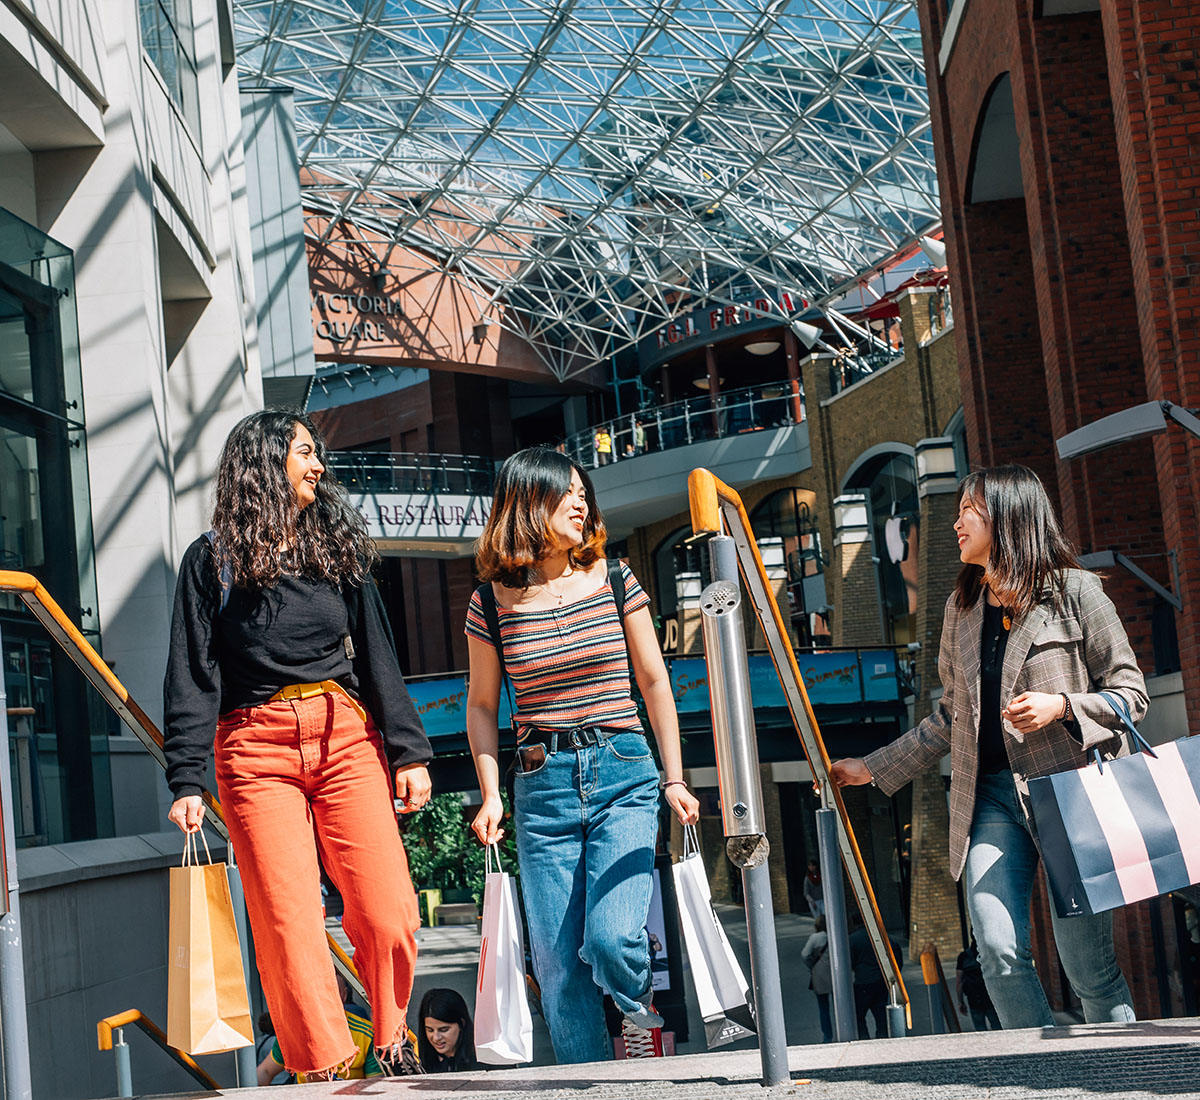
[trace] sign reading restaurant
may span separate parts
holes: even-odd
[[[438,543],[442,549],[450,549],[452,544],[469,553],[470,545],[482,534],[490,510],[491,498],[476,495],[444,493],[380,493],[352,494],[351,500],[366,522],[369,536],[385,548],[401,543],[418,549],[421,542]]]

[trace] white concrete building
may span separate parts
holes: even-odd
[[[176,566],[186,544],[205,528],[216,456],[232,424],[262,404],[248,204],[229,0],[0,0],[0,569],[33,572],[81,627],[148,714],[158,722]],[[34,1095],[59,1098],[112,1095],[113,1057],[96,1051],[96,1020],[135,1007],[166,1023],[166,865],[177,862],[180,839],[164,819],[169,798],[160,768],[85,685],[19,600],[0,594],[0,629],[8,704],[33,707],[34,714],[14,718],[21,910]],[[143,1040],[132,1041],[138,1091],[179,1091],[190,1081]],[[231,1057],[208,1064],[222,1084],[233,1084]]]
[[[161,684],[176,563],[186,544],[204,527],[216,454],[233,422],[262,403],[243,151],[229,0],[72,0],[5,0],[0,5],[0,208],[33,229],[5,218],[9,235],[25,243],[44,233],[73,257],[73,275],[60,273],[60,311],[74,312],[78,347],[36,348],[28,332],[37,302],[22,303],[18,277],[5,284],[0,419],[10,404],[15,426],[2,429],[26,439],[49,423],[68,459],[55,461],[53,441],[26,442],[0,456],[0,512],[25,520],[21,532],[8,520],[3,538],[4,566],[38,573],[65,608],[74,610],[135,698],[156,720],[161,715]],[[109,834],[126,835],[163,827],[166,793],[158,770],[123,729],[108,726],[113,794],[105,789],[104,740],[62,730],[38,716],[48,841]],[[87,711],[67,698],[57,658],[51,660],[56,717],[78,726]],[[25,244],[0,261],[37,282],[37,245]],[[87,772],[94,776],[92,829],[84,812],[72,812]],[[34,487],[74,503],[60,515],[29,497]],[[78,592],[62,566],[68,544],[75,547]],[[5,643],[25,638],[20,623],[5,627]],[[46,654],[37,643],[25,659],[45,665]]]

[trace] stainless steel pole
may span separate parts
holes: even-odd
[[[130,1050],[123,1037],[123,1029],[116,1028],[113,1035],[113,1050],[116,1068],[117,1080],[117,1097],[122,1098],[132,1098],[134,1094],[132,1086],[131,1063]]]
[[[232,842],[228,842],[227,850],[227,869],[232,905],[239,937],[246,989],[250,989],[250,935],[243,887],[240,876],[240,870],[236,864]],[[255,1046],[251,1044],[237,1049],[234,1054],[238,1085],[243,1088],[257,1088],[257,1065],[255,1057]]]
[[[848,926],[844,887],[837,832],[837,811],[828,805],[816,812],[818,844],[833,990],[834,1032],[837,1042],[850,1042],[858,1037],[848,936]],[[823,802],[828,797],[822,789]]]
[[[2,818],[7,897],[6,911],[0,921],[0,1039],[3,1049],[5,1100],[32,1100],[31,1069],[29,1049],[22,931],[21,927],[13,797],[7,712],[7,694],[3,679],[3,669],[0,663],[0,728],[3,732],[3,743],[0,747],[0,814]]]
[[[742,872],[751,961],[751,972],[764,1085],[770,1087],[789,1081],[786,1037],[768,860],[769,846],[766,831],[746,647],[741,610],[741,596],[735,542],[730,536],[718,535],[709,541],[713,581],[700,596],[723,818],[728,857]]]

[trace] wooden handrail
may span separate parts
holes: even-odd
[[[112,1030],[132,1025],[137,1027],[142,1031],[196,1080],[207,1088],[217,1091],[219,1087],[218,1083],[194,1061],[189,1054],[170,1045],[164,1032],[151,1020],[140,1011],[135,1009],[104,1018],[97,1025],[99,1051],[108,1051],[112,1049]]]
[[[133,698],[110,668],[36,577],[28,573],[0,570],[0,591],[15,593],[21,598],[67,655],[158,763],[165,769],[162,733]],[[327,931],[327,942],[338,966],[355,992],[366,1000],[366,991],[351,961]],[[228,831],[220,804],[216,797],[206,790],[201,794],[208,811],[205,819],[223,839],[228,841]]]
[[[795,728],[817,784],[831,795],[838,813],[840,847],[843,860],[881,968],[890,969],[899,995],[905,1007],[908,1026],[912,1025],[911,1006],[899,963],[893,951],[839,787],[831,780],[831,765],[778,603],[766,572],[747,513],[739,494],[706,469],[698,468],[689,475],[688,492],[694,535],[718,535],[727,528],[737,545],[739,565],[784,692]]]

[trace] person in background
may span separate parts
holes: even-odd
[[[870,1038],[867,1025],[867,1015],[873,1016],[875,1028],[874,1038],[888,1038],[887,1012],[888,996],[887,986],[871,939],[859,913],[855,912],[850,919],[853,929],[848,939],[850,961],[853,971],[853,987],[858,1039],[863,1040]]]
[[[832,979],[828,956],[828,937],[824,914],[815,916],[814,929],[801,951],[801,959],[811,971],[809,986],[817,997],[819,1019],[823,1043],[832,1043],[833,1035],[830,1000],[832,992]]]
[[[435,988],[427,991],[420,1002],[417,1027],[418,1049],[421,1066],[425,1073],[452,1072],[471,1070],[481,1068],[476,1060],[472,1019],[464,999],[453,989]]]
[[[630,669],[640,687],[665,774],[661,795],[684,825],[697,822],[700,805],[683,780],[678,717],[646,594],[625,564],[605,559],[606,530],[588,476],[575,462],[547,448],[529,448],[508,458],[498,474],[494,504],[476,550],[477,573],[484,582],[471,598],[466,620],[470,666],[466,722],[483,800],[472,827],[483,844],[494,844],[503,836],[497,721],[503,666],[515,689],[516,768],[513,803],[521,887],[546,1020],[559,1063],[607,1060],[614,1055],[604,1016],[602,990],[610,995],[624,1017],[623,1034],[641,1045],[662,1020],[652,1007],[651,963],[646,927],[652,897],[654,851],[659,828],[660,776],[631,694]],[[616,585],[624,592],[623,612],[618,613]]]
[[[1009,465],[973,472],[960,484],[956,530],[962,569],[945,609],[938,666],[943,693],[933,713],[908,733],[864,758],[835,761],[831,776],[840,785],[873,783],[889,796],[950,752],[950,865],[954,877],[962,877],[987,989],[1004,1028],[1051,1027],[1056,1023],[1033,963],[1029,907],[1039,860],[1036,827],[1029,804],[1028,779],[1085,767],[1093,748],[1117,755],[1129,751],[1122,736],[1123,723],[1099,690],[1119,696],[1136,724],[1148,709],[1146,685],[1118,615],[1096,575],[1081,569],[1037,474],[1023,466]],[[1062,918],[1051,912],[1057,954],[1089,1022],[1125,1022],[1135,1020],[1129,989],[1115,958],[1112,913]]]
[[[166,779],[174,797],[168,818],[186,833],[201,829],[208,756],[214,751],[217,790],[239,863],[263,986],[287,1069],[312,1079],[330,1076],[356,1056],[361,1036],[347,1027],[318,901],[322,863],[346,904],[343,923],[371,1001],[382,1055],[403,1066],[416,1060],[407,1049],[405,1015],[413,980],[419,915],[392,799],[402,799],[405,813],[420,809],[429,798],[431,748],[404,684],[382,601],[368,571],[376,556],[362,517],[326,472],[324,446],[313,422],[289,411],[263,411],[248,416],[233,428],[219,460],[212,531],[194,541],[184,553],[176,589],[164,691]]]
[[[355,1053],[348,1062],[337,1068],[334,1079],[343,1080],[355,1080],[383,1076],[383,1071],[375,1055],[373,1037],[373,1028],[369,1011],[351,1000],[351,989],[339,973],[337,983],[347,1024],[356,1047]],[[273,1038],[268,1051],[258,1064],[257,1080],[260,1087],[279,1082],[276,1078],[286,1072],[282,1055],[277,1038]],[[325,1076],[310,1078],[301,1072],[295,1075],[296,1083],[305,1083],[309,1080],[326,1080]]]
[[[823,917],[824,911],[823,890],[819,865],[815,859],[809,859],[803,887],[803,895],[815,920]]]
[[[976,940],[973,935],[969,947],[958,955],[956,966],[956,996],[959,1014],[965,1014],[969,1011],[974,1030],[981,1031],[990,1029],[997,1030],[1001,1029],[999,1018],[989,995],[979,959]]]
[[[634,442],[635,454],[640,455],[646,453],[646,446],[647,442],[645,425],[640,420],[636,420],[634,427]]]
[[[595,432],[594,441],[596,456],[598,465],[606,465],[612,461],[612,437],[606,428],[602,427]]]

